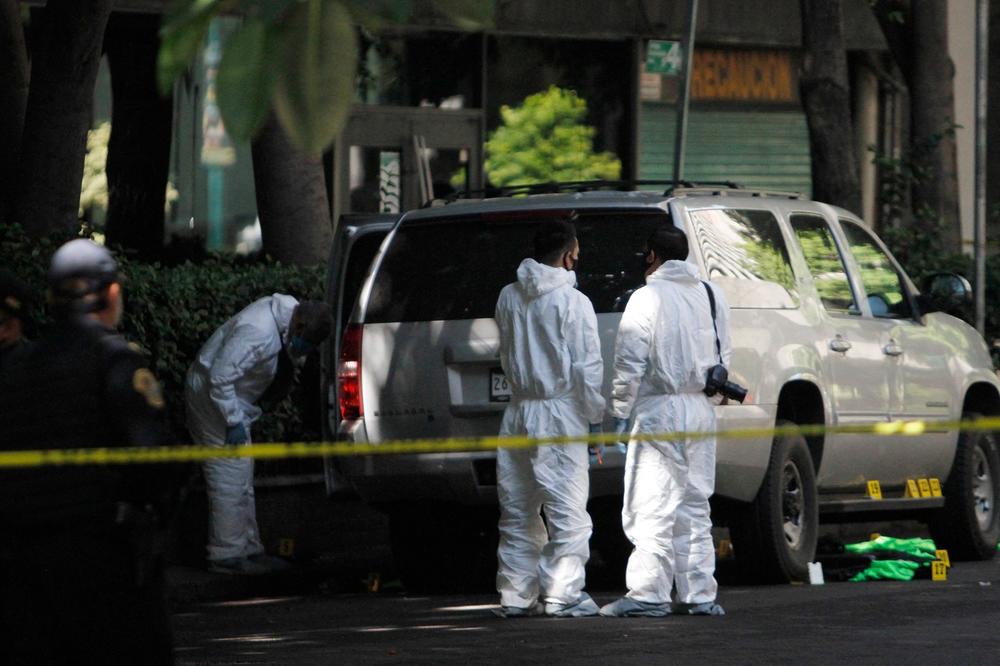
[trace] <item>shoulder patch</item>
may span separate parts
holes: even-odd
[[[143,396],[147,403],[154,409],[162,409],[165,404],[159,383],[151,371],[146,368],[139,368],[134,373],[132,379],[132,385],[134,390],[138,393]]]

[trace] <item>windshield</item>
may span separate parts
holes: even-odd
[[[546,211],[511,215],[473,216],[403,223],[393,237],[373,284],[365,319],[369,323],[492,318],[500,289],[516,279],[516,269],[523,259],[531,255],[536,224],[571,211]],[[663,211],[605,211],[580,213],[575,223],[580,244],[580,260],[577,267],[578,288],[590,298],[597,313],[622,311],[631,293],[643,284],[641,253],[646,240],[657,225],[671,224],[669,215]]]

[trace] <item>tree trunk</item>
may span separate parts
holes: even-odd
[[[22,22],[20,16],[19,3],[15,0],[0,0],[0,223],[9,220],[16,190],[14,184],[23,130],[28,91],[27,56]]]
[[[307,265],[325,262],[332,238],[332,229],[321,160],[317,157],[307,156],[292,145],[272,113],[251,144],[257,207],[262,231],[263,251],[273,258],[285,263]]]
[[[106,228],[107,242],[119,245],[145,259],[156,259],[162,251],[164,238],[164,206],[169,167],[172,126],[172,97],[161,97],[156,86],[159,16],[135,14],[116,14],[109,20],[105,41],[111,76],[113,101],[112,126],[106,167],[109,201]]]
[[[93,91],[100,61],[103,34],[115,0],[49,0],[43,14],[38,49],[33,44],[30,85],[17,180],[16,218],[31,235],[39,236],[54,230],[72,231],[76,227],[87,133],[91,119]]]
[[[942,255],[961,252],[961,225],[959,209],[956,146],[954,136],[954,64],[948,56],[947,29],[947,0],[920,0],[911,4],[910,22],[913,37],[912,76],[910,81],[911,103],[911,144],[914,163],[927,168],[927,175],[915,184],[912,195],[915,218],[919,232],[940,236],[942,243]]]
[[[843,20],[841,0],[800,0],[804,54],[803,72],[800,82],[801,92],[809,129],[814,199],[840,206],[857,214],[861,214],[861,197],[857,156],[854,151],[854,134],[851,118],[850,95],[843,32]]]

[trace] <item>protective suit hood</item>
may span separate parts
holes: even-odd
[[[294,297],[278,293],[274,293],[271,297],[270,309],[276,326],[280,334],[281,341],[287,346],[290,341],[290,326],[292,315],[299,302]]]
[[[522,261],[517,270],[518,284],[529,299],[534,299],[565,285],[576,286],[576,272],[542,264],[531,258],[527,258]]]
[[[678,260],[670,260],[665,262],[646,278],[647,285],[650,281],[659,280],[684,281],[700,281],[697,267],[693,264],[686,261]]]

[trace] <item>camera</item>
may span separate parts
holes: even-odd
[[[728,371],[723,365],[717,364],[709,369],[707,373],[704,393],[710,397],[718,393],[727,398],[742,403],[747,396],[748,390],[738,384],[728,381]]]

